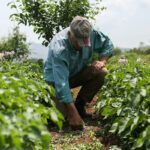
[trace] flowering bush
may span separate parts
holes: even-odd
[[[7,52],[7,51],[3,53],[0,53],[0,60],[5,60],[5,59],[9,60],[13,60],[14,57],[15,59],[15,52],[13,51]]]
[[[28,55],[30,52],[29,45],[26,41],[26,37],[25,35],[20,33],[19,28],[20,27],[16,27],[14,28],[12,33],[9,33],[8,37],[4,37],[0,39],[0,53],[4,53],[6,58],[8,55],[9,60],[11,55],[11,54],[16,57],[19,57],[20,55],[25,56],[23,55]]]

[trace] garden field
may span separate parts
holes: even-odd
[[[67,122],[56,108],[53,99],[55,96],[55,90],[46,83],[43,79],[43,72],[42,68],[43,64],[42,60],[33,63],[28,60],[19,60],[15,62],[4,60],[0,62],[0,150],[69,150],[131,150],[149,150],[150,148],[150,75],[149,56],[144,56],[140,55],[141,60],[137,62],[138,55],[133,53],[126,53],[125,55],[128,60],[128,63],[117,64],[121,56],[115,56],[110,59],[107,66],[109,72],[105,79],[104,85],[95,97],[92,102],[86,105],[86,110],[91,113],[94,113],[92,119],[84,119],[84,127],[82,131],[73,131],[69,126]],[[80,87],[72,90],[74,99],[75,98]]]
[[[16,25],[8,35],[0,38],[0,150],[150,150],[150,53],[149,38],[148,17],[150,4],[147,0],[135,1],[116,1],[105,2],[102,0],[5,0],[1,2],[2,18],[2,24],[6,28],[0,27],[6,34],[9,27]],[[52,44],[51,41],[56,34],[69,26],[75,16],[81,16],[87,18],[91,24],[86,25],[89,32],[94,27],[98,32],[104,29],[112,37],[115,44],[112,57],[108,60],[107,66],[108,70],[103,87],[98,92],[90,103],[85,106],[87,112],[92,113],[92,118],[83,120],[82,130],[74,130],[69,126],[68,122],[57,109],[53,99],[56,98],[55,89],[45,82],[43,76],[43,70],[44,60],[33,58],[29,58],[32,52],[28,41],[39,42],[46,47]],[[92,40],[97,53],[93,55],[93,61],[98,60],[103,51],[107,56],[112,47],[108,37],[99,35],[95,32]],[[72,47],[79,48],[79,43],[71,37],[72,33],[67,35],[71,40]],[[71,90],[74,102],[81,86]],[[40,56],[43,55],[43,51],[38,45],[35,49],[41,52]],[[128,49],[140,41],[144,41],[139,43],[139,47]],[[57,46],[62,50],[62,43],[58,40],[60,47],[54,42],[54,47]],[[98,47],[97,40],[102,42]],[[125,45],[122,49],[116,46]],[[32,31],[38,36],[38,40],[36,37],[31,31]],[[11,26],[10,20],[14,22]],[[20,28],[24,33],[20,33]],[[3,5],[7,5],[8,9]],[[103,16],[103,11],[106,11]],[[64,40],[64,37],[59,38]],[[25,26],[28,28],[21,28]],[[107,9],[109,10],[107,15]]]

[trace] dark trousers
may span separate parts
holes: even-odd
[[[96,72],[93,71],[93,67],[92,66],[88,66],[84,68],[78,73],[74,76],[69,79],[70,88],[74,88],[80,86],[81,86],[81,88],[78,94],[79,97],[86,102],[88,102],[92,101],[92,100],[96,93],[97,93],[104,83],[104,78],[107,73],[107,69],[105,67],[101,69]],[[57,97],[55,101],[57,109],[64,115],[65,118],[67,115],[66,108],[64,104],[65,103],[59,103]]]
[[[94,73],[93,71],[93,67],[92,66],[88,66],[86,67],[74,76],[70,78],[69,82],[70,86],[70,88],[74,88],[80,86],[81,86],[81,90],[79,91],[78,96],[82,98],[85,102],[89,102],[92,101],[92,100],[95,95],[99,90],[102,86],[104,82],[104,78],[107,73],[107,69],[106,68],[102,68],[102,69]]]

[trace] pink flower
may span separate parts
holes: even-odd
[[[22,55],[19,56],[21,60],[23,57]]]
[[[4,55],[4,53],[0,53],[0,57],[3,57]]]
[[[15,53],[15,51],[11,51],[11,54],[14,55]]]
[[[118,62],[118,64],[123,64],[128,63],[128,60],[126,59],[119,59]]]
[[[6,53],[3,55],[7,56],[11,53],[7,52],[4,52]]]

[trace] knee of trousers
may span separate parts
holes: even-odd
[[[104,78],[108,73],[108,71],[106,67],[103,67],[102,69],[97,72],[97,77],[101,79],[105,79]]]

